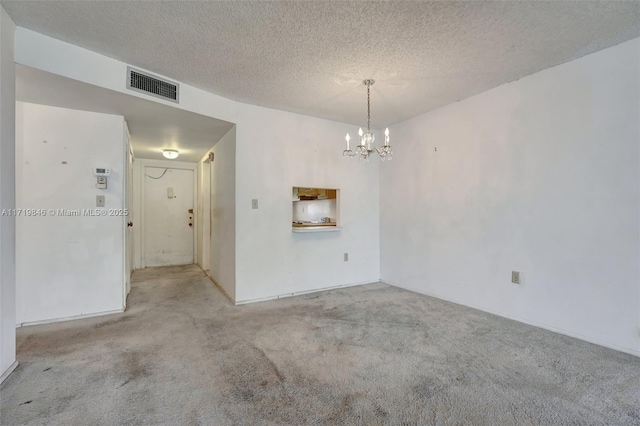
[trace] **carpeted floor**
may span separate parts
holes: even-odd
[[[233,307],[196,266],[145,269],[136,272],[126,314],[18,329],[18,368],[0,388],[0,425],[36,424],[95,425],[127,424],[214,425],[338,424],[343,425],[541,425],[640,424],[640,359],[628,355],[464,307],[381,284],[374,284],[243,306]]]

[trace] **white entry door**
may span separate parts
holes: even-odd
[[[193,264],[194,260],[194,174],[194,170],[145,166],[143,175],[144,183],[144,266],[159,266]]]

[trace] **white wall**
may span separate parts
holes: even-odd
[[[318,221],[324,217],[330,217],[332,222],[335,222],[337,217],[337,199],[323,199],[319,200],[300,200],[292,202],[292,220],[305,221]]]
[[[38,33],[21,27],[17,27],[15,37],[15,62],[24,65],[130,95],[139,97],[230,122],[235,122],[235,102],[180,82],[180,105],[126,89],[126,70],[127,64],[97,53]],[[150,70],[156,75],[162,76]]]
[[[236,128],[234,127],[227,132],[223,137],[213,148],[214,160],[211,164],[210,187],[211,228],[209,274],[225,291],[230,298],[235,301],[236,295],[236,164]]]
[[[386,282],[544,327],[640,355],[640,295],[639,246],[640,42],[639,38],[544,71],[421,116],[390,128],[397,148],[392,163],[383,165],[381,177],[381,277]],[[522,285],[511,284],[511,270],[520,271]]]
[[[15,209],[15,77],[14,54],[14,37],[15,25],[4,9],[0,6],[0,211]],[[0,383],[16,364],[15,327],[16,321],[15,298],[15,218],[10,215],[0,215]]]
[[[21,216],[17,218],[17,324],[122,310],[123,306],[123,242],[124,216],[113,215],[99,216],[63,216],[49,212],[44,216]],[[96,195],[105,195],[105,210],[123,208],[124,140],[124,117],[17,102],[16,175],[17,207],[24,209],[96,209]],[[111,167],[107,190],[95,189],[96,179],[91,171],[96,167]]]
[[[301,115],[248,105],[240,104],[237,111],[237,126],[236,219],[237,235],[236,258],[237,265],[236,288],[236,301],[240,302],[331,287],[379,281],[379,201],[378,180],[379,160],[375,159],[368,163],[341,158],[344,134],[354,131],[354,126]],[[291,232],[291,192],[293,187],[339,188],[341,201],[340,212],[342,231],[307,234]],[[253,211],[250,201],[255,198],[259,200],[259,209]],[[343,262],[343,252],[349,252],[349,262]]]

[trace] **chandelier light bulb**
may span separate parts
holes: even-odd
[[[389,135],[389,129],[388,127],[386,128],[384,133],[387,138]]]

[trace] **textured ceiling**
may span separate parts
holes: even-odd
[[[1,1],[17,25],[31,29],[238,101],[358,124],[366,122],[366,89],[360,84],[363,79],[373,77],[377,83],[372,89],[372,126],[378,128],[395,123],[538,71],[639,36],[640,32],[640,3],[633,1],[542,1],[347,2],[343,1],[212,2],[18,1]]]
[[[210,149],[234,124],[190,112],[157,102],[106,89],[17,64],[16,69],[16,100],[24,102],[124,116],[129,127],[135,158],[164,159],[161,153],[163,148],[174,148],[180,151],[179,161],[198,162]]]

